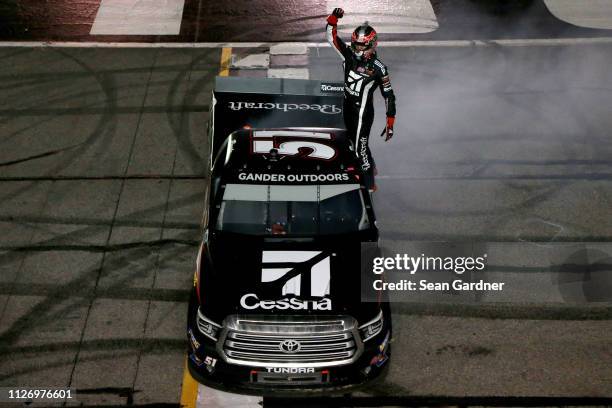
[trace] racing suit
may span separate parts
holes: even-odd
[[[390,137],[388,128],[392,130],[394,118],[396,113],[394,92],[392,88],[387,67],[379,60],[375,54],[369,59],[358,59],[351,50],[340,38],[337,34],[337,19],[332,14],[328,19],[326,36],[328,41],[343,60],[344,74],[344,103],[343,109],[345,126],[354,144],[362,169],[366,175],[366,184],[374,185],[373,177],[375,173],[375,164],[368,145],[369,136],[374,117],[373,98],[374,91],[379,87],[385,100],[387,120],[387,141]]]

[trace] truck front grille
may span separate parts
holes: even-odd
[[[361,343],[354,318],[344,317],[326,321],[301,319],[289,321],[275,321],[268,318],[254,319],[241,319],[237,317],[231,317],[226,323],[220,344],[222,344],[222,353],[228,362],[235,364],[254,366],[317,367],[347,364],[357,359],[362,349]]]

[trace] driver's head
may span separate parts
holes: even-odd
[[[377,43],[377,33],[371,26],[366,23],[354,29],[351,39],[351,49],[358,60],[368,60],[374,56]]]

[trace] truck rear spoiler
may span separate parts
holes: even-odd
[[[244,127],[257,128],[344,128],[342,111],[343,105],[343,84],[316,80],[265,78],[216,77],[211,106],[211,117],[208,134],[211,141],[211,159],[216,156],[217,150],[231,133]]]
[[[218,75],[215,79],[215,92],[232,93],[246,93],[265,94],[288,95],[325,96],[342,95],[343,87],[343,83],[315,80],[271,78],[222,77]]]

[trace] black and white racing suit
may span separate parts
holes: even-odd
[[[352,139],[363,170],[372,183],[375,166],[368,144],[370,132],[374,117],[373,96],[375,89],[379,87],[385,100],[387,117],[395,117],[396,112],[395,105],[395,98],[387,67],[377,58],[376,54],[367,60],[359,60],[352,51],[337,35],[337,26],[327,23],[327,40],[338,53],[343,60],[344,74],[344,121],[349,135]]]

